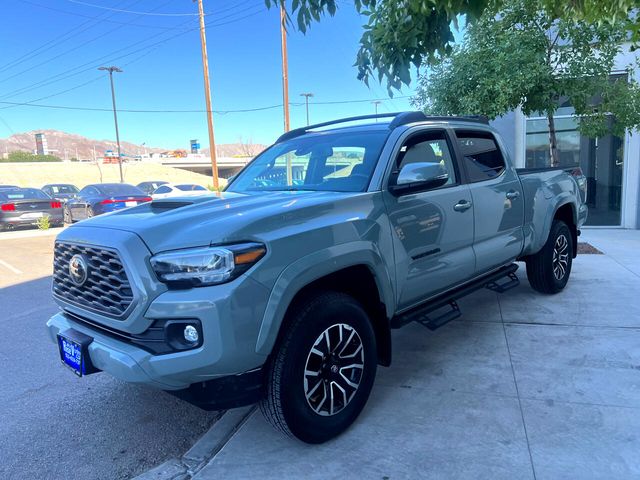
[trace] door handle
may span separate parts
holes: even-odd
[[[472,207],[472,202],[470,202],[466,200],[461,200],[456,204],[455,204],[453,208],[455,211],[462,212]]]
[[[521,194],[517,191],[513,190],[510,191],[506,193],[506,198],[512,200],[510,199],[515,199],[519,197],[520,195]]]

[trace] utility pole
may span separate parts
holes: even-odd
[[[282,5],[280,8],[280,20],[281,42],[282,68],[283,103],[284,115],[284,132],[290,131],[289,110],[288,78],[288,67],[287,44],[286,19],[286,13],[285,9]]]
[[[124,184],[124,179],[123,175],[121,149],[119,137],[119,132],[118,125],[116,104],[114,87],[113,78],[113,72],[120,73],[123,71],[121,69],[115,66],[105,67],[98,67],[98,70],[107,71],[109,72],[112,100],[114,118],[116,137],[118,156],[118,161],[120,178],[120,182]]]
[[[287,132],[290,130],[289,107],[288,78],[288,67],[287,44],[286,19],[286,12],[284,6],[280,5],[280,22],[281,44],[282,66],[283,107],[284,117],[284,131]],[[286,154],[286,173],[287,185],[291,186],[293,182],[292,162],[290,154]]]
[[[217,157],[214,133],[213,115],[211,103],[211,96],[208,59],[206,41],[205,25],[203,1],[197,0],[198,6],[201,44],[203,68],[204,82],[205,97],[207,116],[211,164],[212,168],[213,187],[217,190],[219,187],[219,181],[217,163]]]
[[[300,96],[304,96],[305,97],[306,115],[306,121],[307,127],[310,123],[309,118],[309,99],[310,97],[314,97],[314,93],[301,93]]]

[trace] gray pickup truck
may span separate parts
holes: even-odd
[[[62,362],[79,376],[104,371],[122,380],[164,389],[205,409],[224,409],[258,402],[273,427],[309,443],[321,443],[341,433],[358,417],[370,394],[378,365],[391,365],[391,329],[416,321],[433,330],[461,315],[456,300],[480,287],[502,292],[518,284],[516,261],[525,261],[529,283],[538,291],[549,295],[564,289],[569,277],[581,226],[586,219],[585,182],[579,170],[551,169],[516,171],[495,131],[481,119],[461,117],[429,117],[417,111],[397,114],[355,117],[288,131],[243,169],[219,196],[163,199],[77,223],[61,233],[55,243],[53,295],[61,310],[46,322],[50,336],[58,346]]]

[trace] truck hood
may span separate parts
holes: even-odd
[[[334,202],[360,193],[295,191],[291,192],[268,192],[252,195],[227,192],[220,193],[215,196],[193,197],[176,197],[157,200],[142,205],[84,220],[78,224],[84,227],[121,230],[135,233],[145,242],[152,253],[199,246],[247,241],[267,241],[285,226],[298,226],[325,213],[331,212]]]

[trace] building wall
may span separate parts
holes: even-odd
[[[623,173],[621,203],[621,228],[640,229],[640,132],[635,130],[626,134],[624,140]],[[524,167],[526,150],[526,118],[519,109],[495,120],[492,124],[501,134],[503,138],[516,167]],[[615,61],[615,73],[623,73],[629,66],[633,66],[630,77],[640,80],[640,70],[636,63],[640,56],[640,51],[632,52],[627,44]],[[599,148],[607,148],[603,143]]]

